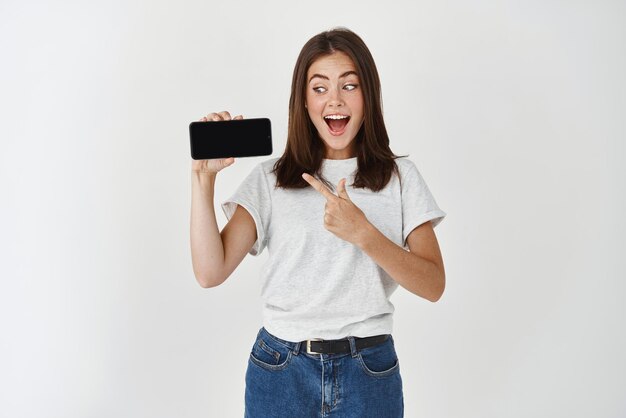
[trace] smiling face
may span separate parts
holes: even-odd
[[[311,64],[308,70],[305,103],[309,116],[325,145],[326,150],[325,158],[332,159],[345,159],[355,157],[356,153],[354,140],[363,122],[364,104],[361,88],[354,64],[348,55],[338,51],[319,58]]]

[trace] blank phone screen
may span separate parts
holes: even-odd
[[[190,127],[191,153],[193,160],[235,157],[243,157],[272,155],[271,127],[270,120],[266,118],[249,119],[224,121],[198,122],[191,122]]]

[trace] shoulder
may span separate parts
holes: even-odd
[[[253,168],[249,175],[253,182],[258,185],[263,185],[269,188],[276,183],[276,176],[273,169],[276,161],[280,158],[278,156],[273,158],[269,158],[257,163]]]
[[[424,186],[424,180],[420,171],[417,166],[415,162],[407,158],[403,157],[395,160],[398,165],[400,176],[400,184],[403,189],[412,189],[416,187],[420,188]]]
[[[398,167],[401,176],[404,176],[408,173],[412,171],[418,171],[415,163],[411,160],[405,157],[401,157],[401,158],[394,159]]]
[[[267,159],[259,163],[258,162],[257,168],[266,174],[268,174],[272,171],[274,166],[276,162],[280,157],[272,157],[274,158]]]
[[[253,168],[251,174],[256,176],[269,177],[272,173],[275,162],[280,158],[278,157],[267,159],[257,163]]]

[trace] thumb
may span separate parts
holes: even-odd
[[[337,192],[338,190],[338,196],[348,200],[351,200],[347,192],[345,187],[346,179],[344,178],[342,179],[341,179],[338,185]]]

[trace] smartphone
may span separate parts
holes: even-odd
[[[221,158],[263,156],[272,154],[271,122],[268,118],[253,118],[224,121],[192,122],[189,126],[190,133],[191,155],[193,160],[216,159]]]

